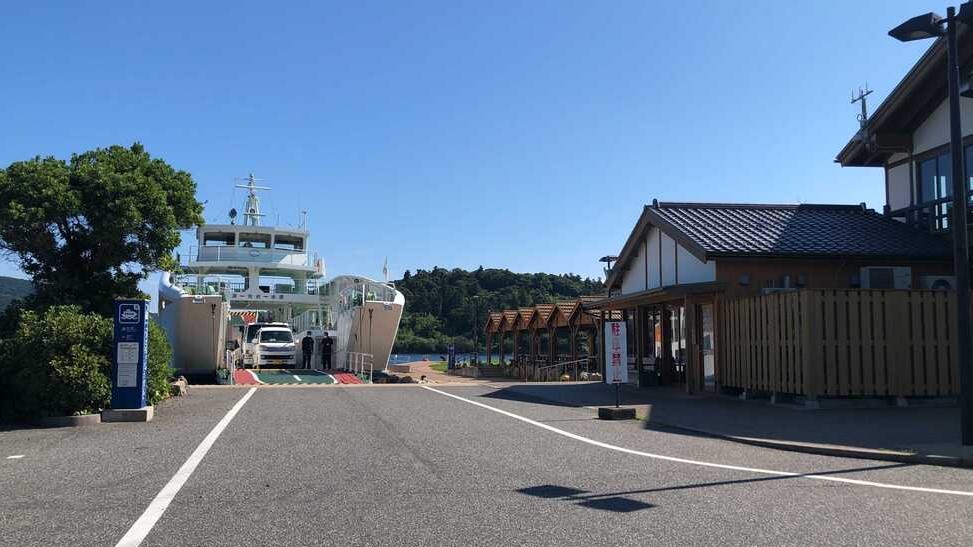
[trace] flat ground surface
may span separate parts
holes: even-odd
[[[956,494],[973,491],[973,470],[836,458],[778,451],[670,431],[645,429],[641,423],[597,421],[593,410],[510,398],[491,386],[389,386],[294,388],[257,387],[145,535],[142,545],[805,545],[970,545],[973,541],[973,498]],[[195,388],[190,396],[163,403],[149,424],[105,424],[86,428],[0,431],[0,545],[114,545],[124,536],[226,412],[253,388]],[[828,482],[823,476],[860,482]],[[743,468],[712,467],[712,463]]]
[[[267,384],[331,384],[335,383],[335,379],[329,374],[311,369],[264,369],[259,371],[254,371],[259,380]]]

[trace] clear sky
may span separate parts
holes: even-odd
[[[760,1],[674,2],[637,1],[245,2],[3,2],[0,19],[0,165],[42,154],[60,157],[97,147],[141,141],[149,152],[194,175],[208,221],[225,221],[230,206],[242,206],[242,192],[231,190],[235,179],[252,171],[274,188],[264,206],[284,224],[297,224],[299,208],[309,209],[312,246],[325,256],[330,274],[355,273],[379,277],[386,255],[394,278],[408,268],[503,266],[516,271],[600,275],[599,256],[619,251],[643,206],[654,198],[672,201],[866,203],[879,210],[885,201],[881,169],[840,169],[832,159],[857,128],[850,92],[868,81],[876,107],[929,43],[898,44],[886,31],[910,16],[946,5],[884,0],[790,2]],[[0,275],[18,275],[15,264],[0,264]]]

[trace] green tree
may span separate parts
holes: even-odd
[[[449,343],[454,343],[461,352],[472,349],[472,330],[482,328],[488,312],[575,298],[581,295],[602,293],[604,288],[600,280],[581,277],[573,274],[517,274],[504,269],[481,268],[471,271],[435,267],[430,271],[419,269],[412,273],[407,271],[395,286],[405,294],[406,305],[394,351],[401,353],[411,352],[426,353],[442,352]],[[474,305],[473,296],[481,299]]]
[[[179,231],[202,222],[202,205],[195,198],[196,185],[189,173],[176,170],[161,159],[151,157],[138,142],[129,147],[115,146],[73,155],[69,162],[51,157],[16,162],[0,170],[0,250],[16,255],[23,271],[31,276],[36,289],[34,307],[65,303],[78,305],[84,310],[110,315],[113,298],[139,296],[138,284],[150,271],[173,267],[172,253],[181,241]]]

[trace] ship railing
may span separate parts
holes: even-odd
[[[231,280],[215,275],[184,275],[179,277],[179,285],[190,293],[202,295],[211,294],[220,294],[250,292],[272,295],[309,295],[318,296],[323,286],[319,279],[294,280],[293,284],[283,283],[273,283],[256,287],[254,291],[249,291],[246,282],[238,280]]]
[[[273,264],[286,266],[305,267],[316,267],[317,252],[308,250],[286,249],[224,245],[213,245],[211,246],[190,246],[189,262],[218,262],[223,261]]]
[[[372,383],[373,379],[373,354],[367,353],[341,351],[338,362],[344,362],[344,369],[354,374],[367,383]]]

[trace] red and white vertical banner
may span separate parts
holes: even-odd
[[[611,384],[628,383],[628,377],[626,326],[624,321],[607,321],[604,326],[605,330],[606,373],[605,382]]]

